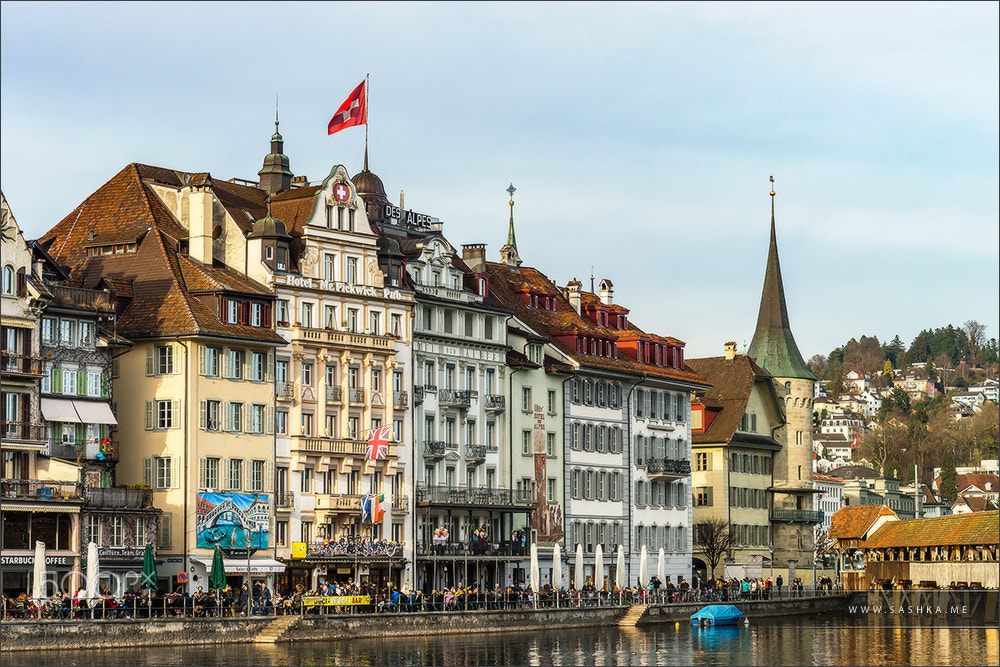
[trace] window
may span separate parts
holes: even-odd
[[[275,524],[275,545],[279,547],[283,547],[287,546],[288,521],[277,521]]]
[[[697,487],[696,492],[696,505],[702,507],[713,506],[713,501],[712,494],[713,488],[711,487]]]
[[[348,308],[347,317],[347,329],[349,332],[356,333],[358,329],[359,310],[356,308]]]
[[[228,351],[228,364],[229,378],[235,380],[239,380],[243,379],[244,371],[243,367],[244,363],[244,352],[241,350],[234,350],[232,349]]]
[[[345,278],[347,283],[352,284],[357,284],[358,280],[358,259],[354,257],[347,257],[347,273]]]
[[[283,435],[287,435],[288,431],[288,414],[287,410],[277,410],[275,413],[275,430],[277,434]]]
[[[392,313],[390,320],[391,321],[390,330],[391,335],[398,338],[401,337],[401,315],[397,313]]]
[[[76,342],[76,330],[75,321],[63,319],[64,320],[60,320],[60,343],[64,346],[75,346]]]
[[[155,400],[146,402],[146,430],[155,430],[179,428],[178,411],[178,401],[174,400]]]
[[[300,323],[302,327],[311,328],[313,325],[313,304],[311,303],[305,302],[301,304],[301,312]]]
[[[359,416],[348,416],[348,439],[359,439],[360,420]]]
[[[232,432],[243,431],[243,404],[234,402],[229,404],[229,426],[228,430]]]
[[[54,318],[48,317],[44,317],[42,320],[42,342],[48,344],[56,344],[56,323]]]
[[[89,322],[79,322],[78,328],[79,338],[79,345],[82,347],[93,347],[93,325]]]
[[[556,478],[547,478],[547,502],[552,503],[556,501]]]
[[[380,392],[382,390],[381,385],[381,370],[379,369],[373,368],[371,372],[371,390],[376,392]]]
[[[209,457],[202,460],[203,468],[201,474],[201,478],[200,488],[214,490],[219,489],[219,470],[220,458]]]
[[[214,377],[219,376],[219,367],[221,352],[220,348],[210,347],[202,348],[203,361],[202,366],[202,374],[207,376]]]
[[[14,278],[15,274],[13,266],[9,265],[4,265],[2,272],[2,292],[9,295],[14,294],[14,286],[15,282]]]
[[[312,386],[313,366],[312,362],[303,362],[302,365],[302,377],[301,381],[303,386]]]
[[[253,404],[251,407],[249,433],[260,434],[264,432],[264,422],[265,406],[260,404]]]
[[[153,486],[158,489],[174,488],[174,472],[175,462],[173,459],[165,457],[153,457],[155,477]]]
[[[155,347],[155,375],[174,374],[173,345],[159,345]]]
[[[101,396],[102,386],[102,377],[101,373],[87,372],[87,395],[94,397]]]
[[[261,352],[251,352],[250,356],[249,375],[249,380],[257,382],[261,382],[265,380],[266,372],[266,354]]]
[[[393,441],[398,442],[402,442],[403,431],[403,427],[404,421],[400,418],[395,418],[393,421]]]
[[[226,322],[231,323],[238,323],[239,315],[238,313],[239,309],[239,302],[232,299],[224,299],[223,301],[226,306]]]
[[[300,528],[300,533],[301,541],[307,543],[311,542],[312,532],[312,521],[302,521]]]
[[[200,427],[205,430],[214,431],[219,430],[220,426],[219,422],[221,403],[217,400],[205,400],[201,402],[200,419]]]
[[[531,387],[522,387],[522,411],[526,412],[530,412],[532,408],[531,391]]]
[[[711,459],[709,453],[696,453],[696,471],[707,471],[711,470]]]
[[[277,308],[276,312],[277,320],[277,324],[283,326],[287,326],[289,322],[289,301],[286,299],[279,299],[277,302]]]
[[[548,390],[548,412],[552,415],[556,414],[556,394],[555,390]]]
[[[307,467],[300,472],[300,492],[305,493],[312,493],[313,469],[312,467]]]
[[[336,313],[336,305],[324,305],[324,327],[328,329],[337,329],[338,325]]]
[[[532,432],[529,430],[522,430],[522,455],[526,456],[531,454],[531,444]]]
[[[248,491],[255,492],[259,492],[264,491],[265,467],[265,460],[252,460],[250,467],[250,475]]]
[[[324,253],[323,258],[323,279],[329,281],[336,281],[336,255],[329,253]]]
[[[157,527],[157,544],[158,548],[172,548],[172,513],[165,511],[160,517]]]
[[[490,316],[486,316],[484,319],[484,338],[492,340],[494,337],[494,318]]]
[[[369,327],[371,335],[381,335],[381,325],[380,321],[381,313],[377,311],[371,311],[369,314]]]
[[[301,412],[301,435],[308,436],[313,436],[313,413],[309,412]]]
[[[256,303],[251,303],[250,310],[250,324],[253,326],[258,327],[262,326],[263,316],[262,318],[263,308],[262,304]]]

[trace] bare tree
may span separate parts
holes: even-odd
[[[728,524],[724,519],[715,518],[698,521],[694,524],[696,550],[704,553],[709,569],[708,575],[713,578],[718,564],[734,544],[735,537],[731,532]]]
[[[963,328],[967,337],[970,349],[971,361],[974,367],[978,366],[980,354],[985,344],[985,335],[986,325],[981,324],[975,320],[969,320],[964,323]]]

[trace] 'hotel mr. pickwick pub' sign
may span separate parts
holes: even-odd
[[[367,285],[359,285],[329,280],[291,275],[285,275],[285,284],[290,287],[296,287],[366,297],[376,298],[380,297],[389,300],[404,300],[404,296],[399,290],[386,287],[381,288]]]

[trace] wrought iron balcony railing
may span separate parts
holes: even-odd
[[[675,476],[685,476],[691,473],[691,468],[690,461],[665,458],[651,458],[646,461],[645,467],[648,475]]]
[[[810,523],[821,523],[824,519],[824,512],[812,510],[793,510],[771,509],[769,513],[769,519],[773,522],[778,521]]]
[[[326,402],[340,403],[342,400],[342,391],[341,387],[331,386],[326,388]]]
[[[294,398],[295,384],[287,382],[276,382],[275,386],[276,388],[276,397],[280,400],[290,400]]]
[[[424,455],[433,458],[439,458],[445,456],[446,447],[446,443],[439,441],[428,441],[424,443]]]
[[[485,445],[481,445],[467,444],[465,448],[465,458],[468,459],[478,461],[485,461],[487,450]]]
[[[439,486],[418,486],[416,490],[416,501],[434,504],[448,504],[494,506],[518,506],[527,507],[534,504],[535,499],[530,490],[520,489],[497,489]]]
[[[100,488],[84,487],[84,497],[86,505],[105,508],[152,508],[152,489],[122,488]]]
[[[414,405],[418,405],[423,403],[424,397],[424,386],[414,386],[413,392],[414,398]]]
[[[3,440],[11,440],[32,441],[43,443],[46,438],[46,432],[45,425],[21,421],[2,421],[0,424],[0,430]]]
[[[4,351],[0,357],[0,368],[5,373],[24,375],[42,376],[43,371],[43,362],[41,357],[21,354],[14,354]]]
[[[16,498],[44,500],[69,500],[78,501],[82,499],[82,485],[78,483],[43,480],[28,480],[4,479],[0,482],[0,495],[6,498]]]
[[[404,392],[396,392],[393,396],[393,407],[398,410],[402,409],[406,409],[408,406],[408,396],[407,392],[403,391]]]
[[[487,411],[496,412],[505,411],[505,396],[499,395],[486,394],[483,398],[483,406]]]

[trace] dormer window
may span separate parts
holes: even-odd
[[[265,259],[269,261],[273,260],[274,254],[274,247],[269,245],[265,247]]]

